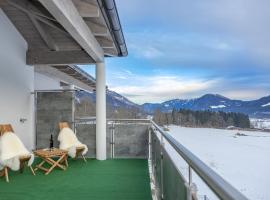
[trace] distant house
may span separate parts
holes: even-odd
[[[234,126],[229,126],[225,129],[232,130],[238,129]]]

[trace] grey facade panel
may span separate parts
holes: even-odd
[[[173,200],[177,199],[182,200],[187,200],[188,198],[188,186],[183,177],[180,173],[176,167],[168,154],[164,149],[163,152],[163,178],[163,199],[166,200]]]
[[[115,124],[115,128],[114,139],[115,146],[114,148],[115,152],[114,154],[116,158],[147,158],[148,156],[148,131],[149,125],[137,124]]]
[[[64,121],[69,123],[71,128],[73,128],[74,122],[74,118],[80,118],[80,113],[73,109],[78,109],[80,105],[77,105],[79,101],[74,99],[75,93],[74,91],[51,91],[40,91],[36,93],[36,148],[48,148],[50,143],[50,136],[52,133],[54,140],[54,146],[58,148],[59,144],[57,140],[59,132],[58,123]],[[130,123],[110,121],[107,125],[106,131],[107,133],[107,158],[141,158],[145,159],[148,158],[148,150],[149,124],[134,122]],[[74,130],[81,142],[87,145],[89,150],[86,156],[91,158],[96,157],[96,125],[94,120],[76,122]],[[77,116],[73,115],[77,114]]]
[[[91,158],[95,157],[96,153],[96,125],[94,124],[76,124],[76,134],[79,140],[83,143],[87,145],[88,149],[87,155],[86,156]]]
[[[161,151],[160,142],[157,136],[152,132],[151,136],[152,150],[152,160],[153,174],[155,178],[155,185],[157,192],[157,196],[158,200],[162,199],[162,188],[161,171]]]
[[[57,147],[59,146],[57,139],[59,132],[58,122],[64,121],[69,122],[70,125],[72,125],[73,101],[73,92],[37,92],[36,97],[36,148],[48,148],[50,143],[50,135],[53,135],[54,142],[54,146]]]
[[[86,123],[77,123],[76,126],[76,134],[78,138],[80,141],[88,146],[88,152],[86,156],[90,158],[95,158],[96,156],[96,124]],[[110,131],[107,125],[107,139],[106,137],[107,145],[107,158],[111,158],[111,145],[110,147],[111,140]]]

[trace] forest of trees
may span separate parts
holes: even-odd
[[[172,124],[184,126],[189,127],[198,127],[221,128],[227,128],[225,127],[233,126],[243,128],[250,128],[250,121],[248,115],[247,115],[240,113],[232,113],[234,112],[226,113],[221,111],[215,112],[207,110],[205,111],[196,111],[183,109],[179,110],[174,109],[172,112],[166,113],[159,111],[161,110],[157,110],[154,114],[154,121],[160,125],[165,125]]]

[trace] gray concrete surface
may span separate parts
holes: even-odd
[[[59,132],[58,123],[62,121],[69,122],[70,126],[72,123],[72,92],[37,92],[36,119],[36,148],[48,148],[50,143],[50,135],[53,134],[54,142],[54,146],[57,147],[59,146],[57,139]]]

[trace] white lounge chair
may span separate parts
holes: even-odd
[[[35,173],[31,165],[32,165],[34,159],[34,155],[27,150],[17,135],[15,135],[12,127],[9,123],[5,125],[0,125],[0,177],[5,177],[7,183],[8,182],[9,182],[8,170],[11,169],[15,171],[20,170],[21,174],[26,164],[26,162],[31,171],[34,176],[36,174]]]
[[[66,122],[60,122],[59,125],[60,132],[58,136],[58,140],[60,143],[59,149],[66,150],[68,151],[68,155],[72,158],[77,158],[80,156],[82,157],[85,162],[87,162],[84,155],[87,153],[88,149],[86,145],[81,143],[71,128],[70,128],[68,123]]]

